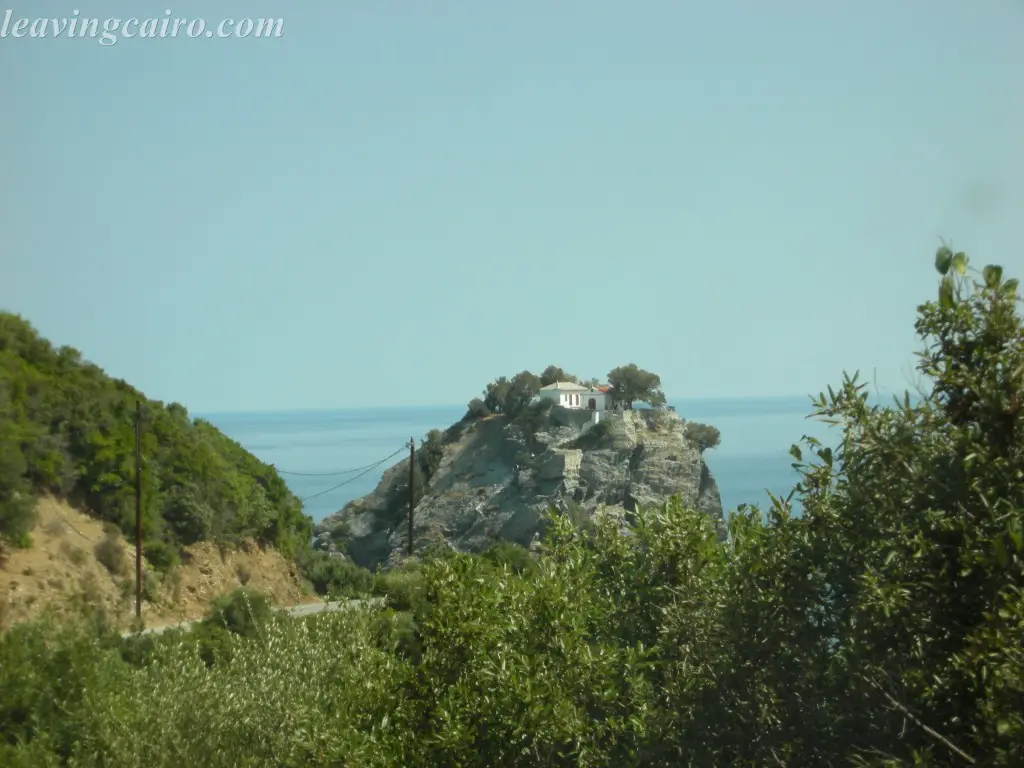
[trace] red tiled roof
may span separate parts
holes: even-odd
[[[597,386],[593,388],[597,390],[598,391],[603,393],[607,393],[613,388],[610,386],[604,385],[606,386]]]

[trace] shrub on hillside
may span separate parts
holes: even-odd
[[[154,539],[143,542],[143,554],[151,566],[157,570],[166,573],[180,563],[179,551],[177,547],[158,539]]]
[[[463,437],[468,427],[469,423],[465,418],[452,424],[443,431],[445,442],[452,443],[459,441]]]
[[[481,398],[473,398],[468,404],[466,413],[463,418],[467,421],[483,418],[490,415],[491,411]]]
[[[519,423],[527,434],[532,434],[540,430],[554,406],[554,401],[544,398],[535,401],[524,407],[518,416]]]
[[[698,448],[702,453],[706,450],[716,448],[720,443],[720,432],[717,428],[713,426],[695,422],[688,422],[684,427],[684,434],[686,438],[697,444]]]
[[[434,475],[439,468],[444,456],[444,448],[445,440],[443,432],[437,429],[428,431],[426,438],[422,440],[419,448],[416,452],[416,458],[423,475],[425,483],[429,484]]]
[[[28,496],[12,495],[6,499],[0,498],[0,551],[5,544],[20,548],[28,548],[31,542],[30,531],[35,524],[36,518],[33,500]]]
[[[370,571],[357,565],[346,557],[333,556],[321,551],[309,551],[300,557],[298,563],[301,575],[308,581],[317,594],[334,598],[358,597],[369,593],[373,583],[373,576]]]
[[[128,562],[118,534],[108,532],[94,547],[94,553],[97,561],[107,569],[111,574],[116,576],[123,575],[127,570]]]

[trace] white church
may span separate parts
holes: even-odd
[[[618,404],[614,397],[613,387],[605,386],[589,387],[570,382],[556,382],[541,388],[538,394],[539,398],[550,400],[557,405],[567,408],[587,410],[601,412],[618,408]]]

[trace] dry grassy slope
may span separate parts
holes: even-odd
[[[8,550],[0,565],[0,630],[20,620],[38,616],[48,608],[60,613],[75,610],[76,604],[101,605],[121,627],[128,627],[134,617],[134,545],[122,538],[117,542],[123,553],[123,571],[114,574],[96,559],[96,545],[105,539],[103,524],[55,498],[42,498],[38,505],[38,522],[32,534],[33,546],[27,550]],[[254,545],[222,555],[216,546],[205,543],[188,547],[182,564],[162,578],[144,562],[144,571],[149,572],[154,602],[143,602],[143,617],[147,626],[160,626],[201,617],[215,598],[243,584],[267,594],[275,604],[282,607],[317,600],[303,589],[295,565],[273,550],[264,550]]]

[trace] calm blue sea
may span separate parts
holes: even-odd
[[[368,473],[328,474],[369,466],[397,451],[404,451],[410,436],[420,441],[431,428],[445,428],[463,416],[465,406],[351,410],[205,414],[206,418],[260,459],[275,465],[296,495],[305,499],[305,511],[317,521],[374,488],[384,469],[408,455],[402,452]],[[796,480],[788,447],[806,433],[824,439],[827,428],[805,418],[810,406],[806,397],[767,399],[670,400],[682,417],[715,425],[721,431],[721,446],[704,454],[718,485],[727,511],[742,503],[767,504],[766,490],[785,495]]]

